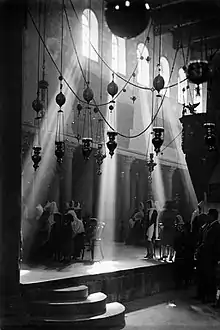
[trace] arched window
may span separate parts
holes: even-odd
[[[125,39],[112,35],[112,69],[117,72],[122,73],[120,74],[126,75],[126,52]]]
[[[83,55],[95,61],[98,61],[98,56],[96,52],[95,51],[96,50],[98,53],[98,22],[96,17],[93,11],[89,9],[85,9],[83,12],[82,17],[82,49]],[[94,51],[93,47],[96,49]]]
[[[160,74],[163,76],[165,83],[164,87],[167,87],[169,83],[170,73],[170,69],[168,60],[164,57],[161,57],[160,60],[160,64],[161,70]],[[165,94],[168,98],[170,95],[170,90],[168,87],[167,91],[166,89],[162,89],[160,93],[163,95]],[[166,95],[165,93],[166,92]]]
[[[149,74],[149,63],[148,59],[149,55],[149,52],[146,46],[142,43],[140,43],[137,48],[138,69],[137,76],[137,81],[138,83],[147,87],[149,87],[150,83]]]
[[[193,102],[194,104],[199,103],[201,103],[196,107],[195,111],[198,113],[202,113],[203,111],[203,86],[201,83],[199,86],[199,95],[197,91],[197,86],[194,86],[194,97]]]
[[[183,69],[184,68],[180,68],[178,74],[178,103],[183,104],[187,104],[187,84],[186,75]]]

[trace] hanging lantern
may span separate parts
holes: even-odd
[[[154,138],[153,136],[152,142],[154,146],[154,149],[156,153],[157,156],[160,151],[160,149],[164,141],[164,128],[162,127],[154,127],[153,130]]]
[[[158,93],[158,95],[156,96],[161,97],[161,95],[159,94],[162,89],[164,88],[165,82],[163,77],[159,74],[154,78],[153,82],[153,86]]]
[[[118,133],[114,131],[109,131],[108,133],[107,131],[108,138],[109,136],[109,140],[106,144],[109,150],[109,155],[110,153],[111,157],[114,155],[114,150],[116,149],[117,145],[116,140],[115,142],[115,137],[116,137]]]
[[[89,104],[92,100],[94,96],[94,94],[92,90],[88,85],[83,92],[83,97],[85,101]]]
[[[58,95],[57,93],[56,99],[56,103],[61,107],[65,104],[66,100],[66,97],[65,96],[61,91]]]
[[[55,154],[57,158],[57,161],[60,165],[63,161],[63,157],[65,152],[64,132],[64,114],[61,108],[65,103],[66,102],[66,98],[64,94],[63,94],[61,90],[60,93],[57,94],[55,100],[57,101],[56,102],[60,108],[58,111],[57,116],[57,125],[55,143]]]
[[[106,0],[105,16],[107,24],[112,33],[117,36],[124,38],[132,38],[136,37],[142,33],[147,27],[150,19],[150,14],[145,5],[145,1],[140,0],[132,1],[128,7],[125,1]]]
[[[64,155],[65,153],[65,142],[63,141],[55,141],[55,154],[57,158],[57,162],[60,164],[62,164]]]
[[[41,157],[40,153],[41,151],[41,147],[39,146],[34,146],[33,149],[33,153],[32,157],[31,157],[34,164],[33,165],[33,166],[35,170],[36,171],[39,166],[40,160],[41,162]]]
[[[90,155],[92,151],[92,146],[91,146],[93,141],[92,138],[83,138],[82,141],[83,145],[82,146],[82,153],[85,161],[89,160]]]
[[[37,112],[37,114],[41,111],[43,110],[43,104],[40,100],[38,96],[37,99],[35,99],[32,103],[32,108],[35,109],[33,110]]]
[[[103,161],[106,157],[105,151],[104,153],[103,150],[103,145],[104,144],[100,143],[99,142],[97,151],[94,156],[96,160],[96,162],[98,166],[97,170],[97,174],[100,175],[102,174],[101,170],[101,166],[103,162]]]
[[[211,71],[209,65],[208,61],[198,60],[194,60],[196,61],[191,61],[188,65],[186,69],[186,76],[187,78],[190,82],[198,85],[208,81],[207,80],[209,79]]]
[[[48,108],[48,87],[49,85],[47,81],[43,79],[40,81],[39,82],[38,87],[39,85],[40,99],[42,103],[43,107],[43,108],[40,112],[40,117],[43,118]]]
[[[154,156],[154,154],[152,153],[150,153],[150,158],[147,162],[147,166],[150,173],[152,173],[154,169],[154,167],[158,164],[155,163],[153,158]]]
[[[216,139],[215,128],[215,124],[213,123],[206,123],[202,126],[204,126],[206,132],[205,133],[204,139],[206,144],[208,147],[208,151],[214,151],[216,148]]]
[[[107,92],[110,93],[108,94],[112,96],[113,99],[114,97],[118,92],[118,86],[114,81],[113,79],[108,85],[107,88]]]
[[[82,109],[82,105],[79,103],[78,105],[77,103],[77,107],[78,115],[79,115]]]

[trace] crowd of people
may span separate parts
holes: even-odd
[[[154,202],[150,199],[144,207],[144,203],[140,203],[139,209],[135,211],[129,222],[129,230],[126,244],[137,244],[144,240],[147,251],[145,258],[149,259],[156,258],[155,251],[159,241],[160,251],[157,259],[164,261],[174,262],[174,277],[177,288],[186,287],[192,282],[196,284],[197,288],[197,298],[203,302],[215,302],[217,289],[220,285],[219,281],[220,269],[220,224],[218,210],[212,207],[208,211],[204,212],[204,202],[200,202],[192,215],[191,219],[184,220],[175,208],[172,201],[167,201],[160,212]]]
[[[82,256],[85,240],[90,241],[94,234],[95,227],[97,223],[94,224],[94,219],[89,225],[88,221],[82,219],[81,214],[81,208],[78,202],[71,201],[65,204],[65,210],[63,213],[59,212],[55,201],[50,202],[48,201],[44,207],[40,204],[36,207],[35,212],[32,216],[28,216],[27,209],[24,204],[21,233],[22,241],[22,260],[30,262],[45,259],[51,259],[59,261],[69,261],[73,259],[76,260]],[[90,230],[92,226],[94,230]]]

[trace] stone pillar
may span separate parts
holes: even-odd
[[[123,220],[125,233],[126,236],[128,224],[130,213],[130,206],[131,208],[130,202],[131,204],[130,191],[131,187],[130,186],[130,178],[131,172],[130,174],[131,166],[131,165],[135,159],[134,157],[128,156],[130,157],[126,157],[124,163],[124,171],[123,175],[124,185],[124,200],[123,204],[124,216]]]
[[[72,167],[73,155],[76,148],[76,144],[72,143],[74,142],[67,141],[65,145],[65,154],[63,168],[63,201],[66,202],[72,200]]]
[[[2,329],[11,325],[20,325],[23,323],[22,302],[20,295],[20,281],[19,266],[20,244],[21,212],[21,124],[22,102],[22,63],[23,47],[22,42],[25,13],[24,1],[5,1],[0,3],[0,31],[1,41],[3,46],[0,53],[0,88],[1,92],[0,103],[0,110],[1,114],[0,127],[1,136],[0,143],[0,152],[1,156],[0,165],[0,267],[0,325]]]
[[[172,200],[172,184],[173,174],[176,168],[172,166],[168,168],[167,169],[166,175],[168,187],[167,188],[167,200]]]

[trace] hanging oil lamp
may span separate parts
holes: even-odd
[[[44,110],[43,109],[43,104],[39,98],[39,94],[36,99],[32,102],[32,106],[33,110],[37,113],[37,119],[39,116],[40,111]]]
[[[41,162],[41,157],[40,153],[41,151],[41,147],[39,146],[34,146],[33,148],[33,152],[32,157],[31,157],[34,164],[33,165],[33,166],[35,170],[36,171],[39,166],[40,160]]]
[[[92,138],[83,138],[82,141],[82,153],[85,161],[89,160],[90,155],[92,151],[92,142],[93,142]]]
[[[152,180],[152,172],[154,171],[154,167],[158,164],[155,163],[153,157],[154,159],[154,154],[152,153],[150,153],[150,158],[151,159],[147,160],[147,164],[146,164],[148,168],[149,173],[148,178],[148,179],[151,184]]]
[[[164,128],[162,127],[154,127],[153,130],[152,134],[154,135],[152,141],[153,146],[154,144],[154,149],[157,156],[160,151],[160,149],[164,141]]]
[[[114,152],[117,146],[117,142],[115,141],[115,137],[116,137],[118,133],[114,131],[108,131],[107,134],[109,138],[109,140],[106,144],[109,150],[109,155],[110,153],[111,157],[114,155]]]
[[[93,90],[89,87],[89,83],[88,81],[87,86],[84,90],[83,93],[83,97],[85,101],[89,104],[92,100],[94,97],[94,95]]]
[[[43,79],[40,81],[39,82],[39,87],[40,97],[42,104],[42,109],[40,113],[40,117],[43,118],[48,107],[48,87],[49,85],[47,81]]]
[[[114,99],[113,101],[114,96],[118,93],[118,86],[114,81],[114,74],[112,74],[112,81],[108,84],[107,89],[108,94],[111,96],[112,96],[112,98],[111,103],[115,103]],[[115,107],[111,104],[109,107],[110,112],[112,112],[112,111],[114,108]]]
[[[215,124],[213,123],[206,123],[203,125],[205,129],[205,134],[204,138],[205,142],[208,147],[208,151],[214,151],[216,148],[216,139],[215,128]]]
[[[95,160],[96,158],[96,163],[98,167],[96,172],[99,176],[100,175],[102,174],[101,167],[102,164],[104,159],[106,158],[106,155],[104,151],[103,153],[103,145],[104,144],[100,143],[98,144],[98,148],[95,154],[94,153]]]
[[[211,71],[209,65],[208,61],[202,60],[194,60],[189,63],[186,69],[186,76],[189,81],[194,84],[199,85],[205,82],[209,79]]]
[[[56,102],[60,108],[58,111],[57,120],[56,140],[55,141],[55,154],[57,158],[57,162],[60,164],[63,162],[63,158],[65,151],[64,132],[64,114],[62,110],[62,106],[64,105],[66,101],[66,97],[65,96],[62,92],[62,81],[63,77],[61,76],[59,77],[60,83],[60,93],[58,93],[55,100],[56,100]]]
[[[165,83],[164,79],[160,74],[160,73],[154,78],[153,82],[153,86],[157,92],[158,92],[157,97],[161,97],[160,92],[164,87]]]

